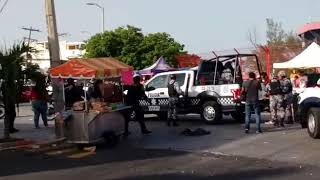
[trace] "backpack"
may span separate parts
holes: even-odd
[[[171,84],[170,82],[167,87],[168,87],[168,91],[169,97],[177,97],[178,95],[178,94],[174,87],[174,83]]]
[[[278,95],[282,94],[281,84],[279,80],[275,81],[271,81],[270,84],[270,95]]]

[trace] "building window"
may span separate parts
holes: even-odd
[[[77,49],[77,46],[75,45],[69,45],[68,48],[68,50],[73,50]]]

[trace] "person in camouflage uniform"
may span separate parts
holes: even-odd
[[[293,92],[292,94],[293,87],[291,82],[290,79],[288,79],[285,72],[284,71],[280,71],[279,74],[280,81],[284,99],[283,104],[285,112],[285,117],[287,125],[288,124],[293,124],[292,108],[293,96]]]
[[[178,126],[177,119],[177,106],[179,97],[182,93],[182,92],[178,83],[176,80],[176,76],[175,74],[171,74],[170,76],[170,80],[168,84],[169,103],[168,115],[167,124],[169,126],[171,126],[171,122],[173,123],[172,125],[174,126]]]
[[[270,103],[271,119],[275,126],[280,127],[278,126],[284,127],[284,123],[285,113],[283,105],[283,100],[284,100],[281,87],[281,84],[276,75],[273,75],[273,77],[269,84],[268,84],[266,88],[269,95],[270,93]]]

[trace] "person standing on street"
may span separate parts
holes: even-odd
[[[171,74],[170,76],[170,80],[167,87],[168,87],[169,101],[169,106],[167,124],[169,126],[171,126],[171,121],[173,126],[178,126],[177,122],[177,104],[179,99],[179,95],[183,94],[182,93],[180,89],[180,87],[177,81],[176,80],[176,76],[175,74]]]
[[[5,109],[5,118],[7,118],[9,122],[9,132],[11,133],[15,133],[20,131],[14,127],[14,124],[16,116],[16,105],[15,107],[16,102],[16,98],[14,97],[6,96],[6,87],[5,89],[6,84],[3,83],[3,86],[1,88],[3,98],[7,98],[10,100],[3,99],[3,101]]]
[[[283,102],[285,114],[286,124],[293,124],[292,106],[293,102],[293,86],[289,78],[287,77],[285,72],[284,71],[280,71],[279,74],[279,78],[280,78],[282,93],[283,91],[284,102]]]
[[[48,107],[47,103],[48,99],[48,94],[46,88],[45,78],[41,75],[36,80],[36,84],[34,88],[32,89],[31,94],[32,105],[32,109],[34,113],[34,120],[35,128],[38,129],[40,128],[39,123],[40,114],[42,119],[42,120],[45,127],[48,127],[47,116],[47,111]]]
[[[143,99],[147,99],[144,89],[143,85],[141,83],[141,79],[140,75],[136,74],[133,78],[134,85],[128,89],[128,91],[127,98],[128,96],[127,104],[131,106],[132,106],[133,112],[134,110],[136,120],[139,122],[142,134],[148,134],[152,133],[152,132],[148,130],[145,124],[144,119],[144,115],[143,110],[139,103],[139,100]],[[129,117],[126,118],[125,127],[125,131],[124,135],[127,136],[130,134],[129,129]]]
[[[275,126],[279,127],[280,126],[284,127],[284,120],[285,114],[283,106],[283,93],[281,88],[281,84],[276,75],[273,75],[273,77],[270,83],[267,87],[268,94],[270,95],[270,105],[271,119]]]
[[[246,102],[245,109],[246,116],[245,121],[245,133],[249,133],[250,127],[250,122],[252,109],[254,109],[256,121],[257,130],[256,133],[262,133],[261,126],[260,127],[261,121],[261,115],[259,103],[259,91],[261,91],[262,90],[260,82],[257,79],[256,81],[256,76],[254,72],[250,72],[249,75],[249,80],[245,81],[243,84],[242,89],[242,93],[244,93],[246,98],[245,97]]]

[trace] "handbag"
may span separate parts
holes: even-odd
[[[247,89],[245,89],[241,92],[240,99],[241,102],[245,102],[246,100],[247,90],[248,89],[250,88],[253,82],[253,81],[252,79],[249,83],[248,87],[247,88]]]

